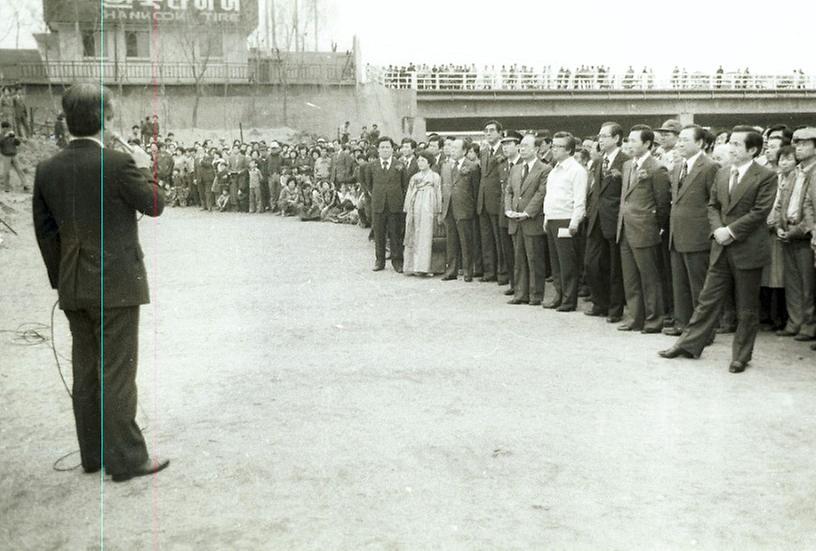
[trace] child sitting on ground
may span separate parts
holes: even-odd
[[[222,212],[226,211],[229,207],[229,192],[227,188],[222,188],[221,195],[219,195],[216,201],[217,206],[219,211]]]

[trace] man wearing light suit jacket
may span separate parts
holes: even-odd
[[[713,239],[707,276],[694,313],[686,329],[674,346],[658,354],[665,358],[687,357],[696,359],[707,345],[718,324],[724,298],[733,288],[736,296],[737,326],[732,346],[732,360],[728,370],[733,373],[743,372],[751,359],[759,321],[759,292],[763,267],[770,263],[771,255],[767,219],[776,197],[777,177],[775,172],[759,165],[755,160],[763,148],[763,137],[750,126],[737,126],[732,132],[729,143],[735,163],[729,168],[721,168],[717,174],[708,205],[708,218]]]
[[[538,159],[534,135],[527,135],[521,141],[520,147],[521,163],[512,167],[505,191],[505,213],[508,218],[508,233],[513,236],[514,250],[514,277],[515,291],[514,298],[508,302],[515,305],[528,303],[534,306],[540,306],[544,297],[546,252],[545,245],[543,203],[546,190],[547,178],[552,168]]]
[[[457,139],[452,143],[449,169],[442,168],[442,210],[440,216],[444,221],[446,228],[446,271],[442,281],[457,280],[460,252],[461,254],[465,283],[473,280],[473,232],[475,212],[475,205],[480,175],[479,165],[465,158],[465,145],[463,140]]]
[[[663,232],[668,232],[670,207],[670,185],[667,169],[649,154],[655,135],[647,125],[637,125],[630,130],[629,141],[634,157],[624,164],[622,178],[622,195],[617,231],[617,240],[620,245],[622,269],[626,300],[632,320],[618,327],[622,331],[640,331],[644,333],[660,333],[663,327],[664,307],[661,274],[661,248]]]
[[[697,304],[706,276],[711,243],[707,215],[711,189],[719,167],[703,153],[705,131],[701,126],[691,125],[682,129],[676,147],[678,156],[671,174],[672,200],[669,241],[674,309],[674,327],[664,328],[663,333],[672,336],[679,336],[688,323]]]

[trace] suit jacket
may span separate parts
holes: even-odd
[[[66,148],[37,166],[33,196],[33,213],[35,232],[52,288],[58,289],[60,307],[64,310],[99,308],[102,304],[100,280],[104,274],[104,308],[134,306],[149,303],[149,294],[142,250],[138,240],[137,211],[150,216],[160,216],[164,207],[164,193],[138,169],[130,155],[107,148],[103,150],[93,141],[80,139],[70,142]]]
[[[796,174],[791,175],[789,185],[778,188],[778,195],[773,208],[772,219],[776,227],[788,232],[789,239],[809,239],[813,228],[813,222],[810,215],[809,195],[816,184],[816,163],[806,171],[804,183],[800,197],[799,210],[799,219],[792,224],[788,219],[787,213],[791,200],[796,178]]]
[[[770,237],[766,222],[774,202],[777,188],[777,176],[775,172],[753,162],[744,176],[729,193],[730,168],[726,167],[720,169],[717,174],[708,205],[708,215],[711,232],[726,225],[735,238],[734,242],[724,247],[713,241],[711,251],[710,262],[714,264],[726,248],[737,269],[745,270],[761,268],[771,262]]]
[[[449,207],[452,209],[455,220],[465,220],[474,218],[476,199],[478,192],[478,184],[480,176],[479,165],[465,158],[460,171],[455,168],[455,163],[452,159],[447,162],[447,166],[441,168],[442,184],[442,215],[447,216]]]
[[[404,167],[396,158],[392,156],[390,166],[387,171],[383,171],[381,159],[377,159],[370,162],[363,174],[366,181],[366,187],[370,192],[372,200],[372,212],[380,214],[387,211],[391,213],[402,213],[405,194],[407,190],[408,180]]]
[[[681,253],[703,252],[710,250],[711,242],[711,234],[707,223],[708,207],[710,192],[719,169],[718,165],[704,154],[700,154],[685,179],[682,188],[678,189],[680,176],[685,164],[685,158],[677,161],[671,174],[672,200],[670,219],[670,247]]]
[[[512,218],[508,218],[508,233],[514,236],[520,229],[523,236],[544,235],[543,227],[544,223],[543,204],[546,188],[547,178],[552,168],[537,158],[526,179],[522,182],[524,161],[511,168],[507,185],[505,191],[505,210],[527,213],[528,218],[522,222]]]
[[[644,178],[630,173],[635,159],[627,160],[623,166],[621,203],[616,238],[620,243],[621,233],[625,224],[627,240],[632,248],[643,248],[657,245],[662,242],[661,231],[668,231],[671,199],[668,170],[650,155],[644,160],[640,170],[645,172]]]
[[[605,239],[615,239],[621,198],[623,164],[631,158],[619,150],[605,174],[602,170],[603,160],[593,163],[592,171],[589,176],[590,187],[587,199],[587,235],[591,234],[596,225],[600,225],[601,233]]]
[[[500,146],[498,152],[494,155],[491,148],[485,148],[481,153],[480,165],[481,171],[481,179],[477,199],[476,210],[478,214],[485,212],[490,215],[497,215],[502,213],[502,191],[500,179],[501,164],[504,159]]]
[[[447,160],[447,158],[444,153],[440,153],[439,160],[438,162],[433,162],[435,163],[431,166],[432,170],[436,172],[441,175],[441,171]]]
[[[411,159],[410,163],[402,163],[405,168],[407,179],[409,183],[410,180],[415,174],[419,172],[418,164],[415,155]]]

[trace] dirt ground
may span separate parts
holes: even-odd
[[[171,458],[169,470],[121,485],[78,471],[56,472],[53,462],[77,447],[70,402],[60,381],[49,345],[13,345],[13,334],[0,332],[0,548],[9,550],[92,549],[124,550],[281,549],[347,550],[484,549],[816,549],[816,442],[815,357],[806,346],[763,333],[751,368],[741,376],[727,373],[730,338],[719,337],[700,360],[660,360],[655,353],[672,342],[663,335],[621,334],[599,319],[507,304],[495,284],[445,282],[370,271],[374,257],[365,232],[355,227],[303,222],[270,215],[209,214],[190,209],[170,209],[160,218],[139,223],[154,302],[142,309],[139,385],[142,422],[151,453]],[[55,292],[49,290],[23,196],[11,218],[20,237],[5,233],[0,252],[0,329],[13,329],[23,322],[49,323]],[[58,310],[55,323],[56,348],[67,357],[71,350],[66,320]],[[66,468],[79,462],[75,454],[59,464]]]

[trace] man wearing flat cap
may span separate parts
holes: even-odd
[[[788,314],[787,326],[777,335],[794,337],[797,341],[810,341],[816,339],[816,317],[814,313],[814,287],[816,287],[816,270],[814,270],[814,254],[810,244],[813,231],[812,204],[806,206],[812,196],[816,178],[816,127],[806,127],[795,130],[792,141],[798,163],[793,184],[780,189],[778,199],[775,205],[775,217],[778,221],[777,238],[782,242],[785,295]]]
[[[518,146],[522,138],[521,133],[511,130],[507,130],[501,140],[502,154],[503,159],[499,168],[499,178],[501,193],[502,208],[504,206],[504,199],[511,169],[521,162]],[[504,293],[507,296],[513,296],[515,287],[514,270],[515,266],[513,238],[508,231],[509,220],[502,209],[502,213],[498,217],[500,239],[499,244],[505,263],[510,286]]]

